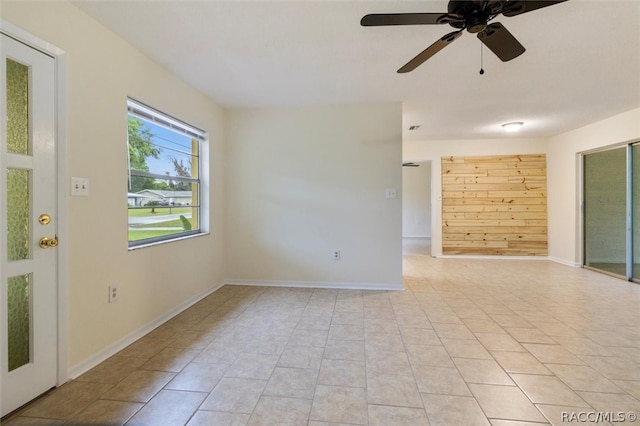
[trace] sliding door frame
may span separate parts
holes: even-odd
[[[633,149],[635,145],[640,150],[640,142],[639,140],[613,145],[582,152],[579,155],[579,183],[578,194],[580,194],[580,200],[579,205],[581,218],[580,222],[581,254],[581,267],[634,282],[640,283],[640,277],[634,277],[634,213],[635,215],[633,194],[635,186],[640,186],[640,181],[634,185],[634,172]],[[587,242],[586,227],[585,201],[587,188],[585,182],[585,162],[588,155],[611,150],[624,148],[626,157],[625,162],[626,167],[625,180],[625,250],[625,276],[586,265],[586,246]]]
[[[634,186],[633,179],[634,175],[633,170],[633,144],[628,144],[626,147],[626,279],[631,281],[633,279],[633,270],[634,266],[633,261],[634,248],[633,209],[633,194]]]

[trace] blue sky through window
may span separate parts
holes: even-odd
[[[176,171],[171,158],[174,158],[186,165],[192,170],[191,166],[192,158],[192,140],[189,136],[176,132],[170,130],[166,128],[147,121],[143,121],[144,127],[150,131],[154,136],[153,141],[161,150],[158,160],[150,156],[146,160],[149,167],[149,172],[165,176],[167,172],[171,175],[176,175]]]

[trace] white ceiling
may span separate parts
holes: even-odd
[[[418,26],[360,27],[359,20],[367,13],[409,12],[445,12],[448,1],[303,1],[78,1],[77,6],[224,107],[293,107],[310,105],[397,101],[403,102],[404,140],[489,138],[504,137],[499,124],[510,121],[525,121],[519,137],[544,137],[551,136],[608,116],[640,106],[640,0],[614,1],[573,0],[511,18],[500,16],[496,18],[528,49],[523,55],[504,64],[484,48],[484,75],[479,75],[481,43],[469,32],[411,73],[397,75],[396,70],[441,36],[453,30],[447,25]],[[409,125],[421,125],[418,131],[408,132]]]

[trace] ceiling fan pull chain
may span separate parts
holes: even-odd
[[[480,45],[480,50],[481,56],[480,54],[481,63],[481,67],[479,73],[481,75],[483,75],[485,72],[483,68],[483,46],[481,42]]]

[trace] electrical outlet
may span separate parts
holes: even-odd
[[[119,289],[116,285],[113,285],[109,286],[109,292],[108,299],[109,303],[112,303],[117,301],[119,297]]]
[[[340,250],[334,250],[333,253],[333,260],[339,260],[341,259],[341,255]]]

